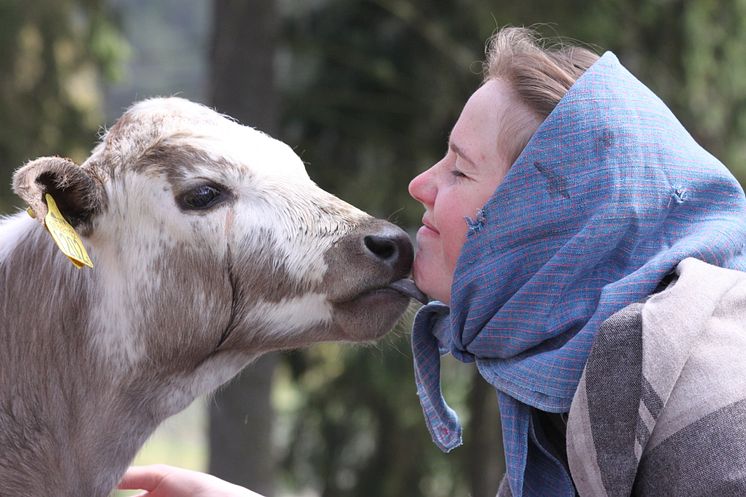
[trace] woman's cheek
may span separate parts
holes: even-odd
[[[466,225],[464,220],[464,225],[462,230],[445,239],[443,248],[445,265],[448,271],[453,275],[457,262],[466,240]]]

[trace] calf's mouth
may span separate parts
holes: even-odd
[[[323,284],[334,309],[334,319],[346,337],[359,340],[378,338],[390,330],[406,309],[411,298],[424,302],[426,298],[410,278],[414,253],[411,240],[403,230],[387,221],[372,219],[341,239],[324,255],[328,267]]]
[[[428,297],[418,288],[413,280],[409,278],[403,278],[390,284],[388,288],[398,292],[423,304],[428,304]]]

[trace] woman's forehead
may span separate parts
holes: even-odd
[[[459,118],[454,126],[449,139],[449,147],[465,159],[478,166],[485,163],[494,164],[496,156],[501,153],[497,145],[505,123],[509,120],[505,114],[512,108],[520,106],[520,102],[516,100],[515,94],[503,80],[490,80],[483,85],[473,93],[465,105]]]

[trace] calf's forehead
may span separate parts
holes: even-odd
[[[159,98],[139,102],[129,109],[105,134],[89,160],[101,167],[110,169],[112,175],[126,173],[133,165],[141,163],[140,159],[155,149],[169,148],[183,146],[200,151],[200,155],[217,164],[231,164],[235,167],[246,168],[254,175],[265,176],[278,176],[295,179],[309,180],[302,161],[288,145],[258,130],[241,124],[205,106],[179,98]]]

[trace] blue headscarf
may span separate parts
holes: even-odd
[[[574,496],[573,484],[563,465],[537,441],[531,423],[531,407],[555,414],[568,411],[600,323],[628,304],[643,300],[680,261],[690,256],[724,268],[746,269],[746,198],[737,181],[720,162],[699,146],[660,100],[622,66],[612,53],[606,53],[580,77],[536,132],[503,181],[475,219],[468,220],[469,233],[455,270],[450,309],[437,301],[422,308],[414,321],[413,346],[418,393],[433,440],[445,452],[461,444],[461,430],[455,413],[446,405],[439,388],[440,353],[449,352],[464,362],[476,361],[479,372],[498,391],[509,484],[514,496]]]

